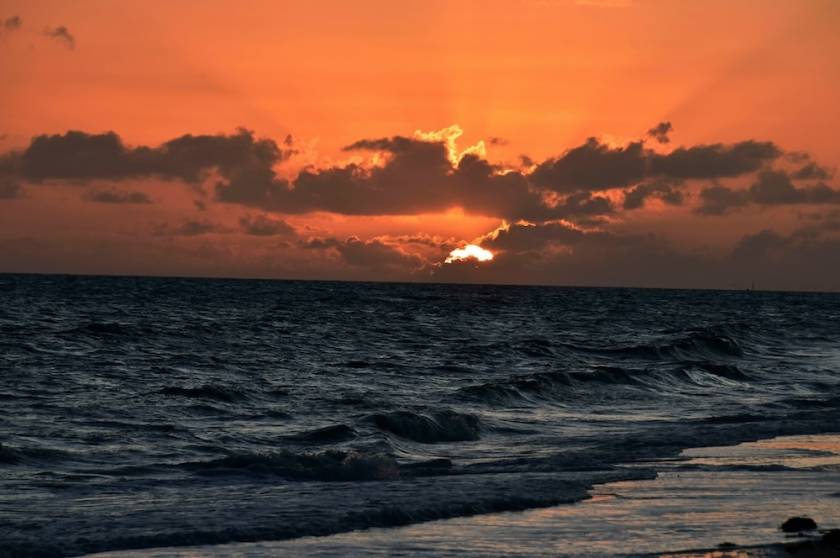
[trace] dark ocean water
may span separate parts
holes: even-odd
[[[291,538],[494,511],[523,509],[579,500],[593,483],[651,476],[650,463],[675,456],[682,448],[735,443],[785,434],[840,431],[840,295],[821,294],[127,278],[0,276],[0,556],[58,556],[113,549]]]

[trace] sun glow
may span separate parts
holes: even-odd
[[[462,248],[457,248],[451,251],[448,257],[446,258],[445,263],[449,263],[471,259],[474,259],[480,262],[493,260],[494,254],[488,250],[472,244],[468,244]]]

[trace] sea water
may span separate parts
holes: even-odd
[[[718,446],[779,436],[840,431],[840,295],[828,294],[276,281],[4,275],[0,283],[0,556],[67,556],[121,549],[292,539],[495,512],[534,509],[582,500],[594,484],[654,478],[657,460],[664,463],[689,447]]]

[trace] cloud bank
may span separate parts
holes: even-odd
[[[838,203],[837,192],[825,182],[832,174],[812,161],[790,172],[775,166],[786,162],[785,152],[771,141],[744,140],[736,143],[681,146],[665,153],[648,147],[642,139],[614,147],[594,138],[527,168],[514,168],[490,162],[480,149],[453,154],[452,135],[400,136],[359,140],[345,147],[345,153],[377,154],[381,164],[352,163],[325,167],[306,167],[291,179],[279,176],[276,168],[295,153],[290,137],[280,144],[242,128],[232,135],[183,135],[156,146],[128,147],[116,133],[92,134],[79,131],[35,137],[23,151],[4,154],[0,162],[0,171],[6,179],[36,183],[61,181],[75,185],[100,180],[118,181],[154,177],[199,185],[215,174],[214,197],[217,202],[288,214],[327,212],[349,215],[404,215],[439,212],[458,207],[467,212],[513,220],[542,220],[588,218],[641,207],[652,198],[674,206],[684,203],[686,182],[709,182],[700,193],[699,214],[715,215],[751,204]],[[719,181],[753,176],[755,182],[746,190],[720,185]],[[673,126],[665,121],[646,133],[662,144]],[[795,186],[792,181],[813,181],[806,186]],[[612,192],[619,192],[623,201],[618,205]]]
[[[834,263],[840,228],[831,210],[787,233],[767,227],[734,238],[730,250],[716,253],[678,246],[665,234],[637,232],[621,226],[651,206],[658,211],[679,211],[698,220],[735,219],[739,212],[784,208],[813,211],[840,205],[840,192],[831,184],[834,172],[801,152],[790,152],[771,141],[748,138],[738,142],[672,146],[673,125],[664,121],[646,131],[643,138],[616,145],[594,137],[538,162],[524,154],[520,165],[492,162],[483,141],[459,151],[456,141],[461,129],[359,139],[343,148],[349,163],[305,166],[294,174],[285,166],[299,152],[291,135],[278,142],[243,128],[229,134],[181,135],[157,145],[130,145],[114,132],[96,133],[77,131],[36,136],[23,148],[0,154],[0,204],[11,207],[43,188],[78,189],[80,199],[103,207],[156,206],[167,203],[137,186],[145,181],[163,182],[170,191],[199,197],[195,204],[218,218],[184,215],[182,220],[156,225],[150,236],[165,239],[201,239],[219,244],[241,238],[267,252],[259,258],[271,273],[289,273],[317,263],[324,274],[351,278],[656,286],[742,286],[745,277],[760,274],[789,289],[802,284],[810,288],[840,287],[840,263]],[[340,235],[299,225],[312,215],[327,214],[347,218],[441,214],[458,207],[464,214],[496,219],[503,224],[477,238],[453,239],[422,228],[416,234]],[[443,264],[449,251],[470,241],[497,255],[491,262],[460,261]],[[775,266],[797,266],[811,275],[774,273]]]

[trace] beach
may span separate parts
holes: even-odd
[[[840,546],[835,538],[832,544],[822,543],[823,534],[840,523],[840,435],[785,437],[738,445],[687,450],[680,458],[655,465],[660,471],[657,479],[609,483],[593,488],[590,499],[574,504],[521,512],[500,513],[425,523],[402,528],[366,530],[326,537],[311,537],[290,541],[164,549],[91,555],[91,558],[184,558],[200,556],[262,558],[272,556],[455,556],[477,557],[516,556],[582,556],[599,557],[656,556],[663,558],[755,558],[838,556]],[[778,528],[789,516],[811,516],[823,529],[801,534],[785,534]]]

